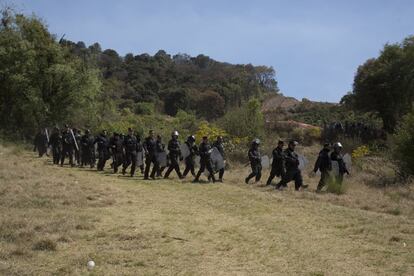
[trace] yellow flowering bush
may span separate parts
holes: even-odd
[[[370,154],[370,151],[368,147],[364,145],[358,147],[352,151],[352,157],[353,159],[357,159],[361,158]]]
[[[209,124],[208,122],[204,121],[205,122],[201,122],[195,135],[197,141],[201,141],[203,136],[208,136],[210,140],[214,140],[217,136],[224,136],[222,137],[228,136],[228,135],[225,130]]]

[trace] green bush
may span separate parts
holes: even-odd
[[[398,126],[396,132],[393,137],[394,139],[394,146],[392,151],[394,159],[397,161],[400,170],[402,174],[406,176],[414,174],[414,110],[410,112],[410,113],[403,117],[401,124]]]
[[[146,102],[135,103],[134,113],[138,115],[150,115],[154,114],[155,108],[154,103]]]

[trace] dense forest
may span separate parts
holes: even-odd
[[[135,55],[131,53],[121,56],[113,49],[102,50],[98,42],[87,47],[83,42],[74,42],[57,37],[49,32],[45,24],[37,17],[18,14],[9,9],[3,9],[0,30],[0,126],[3,132],[21,133],[25,135],[32,135],[38,127],[49,126],[66,122],[76,125],[98,128],[105,122],[119,119],[124,113],[139,115],[166,114],[174,117],[180,110],[193,115],[200,119],[212,120],[222,117],[227,111],[241,106],[253,98],[262,98],[265,94],[278,92],[274,69],[266,66],[236,65],[217,61],[205,55],[191,56],[184,54],[170,55],[160,49],[155,55],[143,54]]]

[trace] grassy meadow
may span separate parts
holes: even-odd
[[[411,185],[381,188],[371,183],[385,179],[386,161],[371,159],[364,163],[374,165],[362,171],[355,171],[346,181],[345,193],[339,195],[330,193],[314,194],[318,178],[304,174],[305,183],[311,185],[308,190],[295,192],[292,183],[288,190],[280,192],[264,186],[269,171],[264,171],[262,183],[247,185],[243,181],[248,172],[248,168],[236,166],[226,173],[224,184],[192,184],[189,178],[182,181],[176,178],[168,180],[143,181],[140,174],[133,178],[110,174],[110,170],[100,173],[86,169],[53,166],[49,158],[37,158],[34,153],[12,145],[0,145],[0,275],[414,275],[414,192]],[[316,154],[318,147],[302,149],[307,155]],[[96,267],[89,271],[86,265],[89,260],[95,260]]]

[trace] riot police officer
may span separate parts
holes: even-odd
[[[66,126],[65,124],[65,129],[62,133],[62,147],[61,160],[61,164],[59,165],[63,166],[66,155],[69,159],[69,163],[72,167],[74,166],[73,159],[73,152],[75,140],[74,141],[74,136],[72,131],[67,124]]]
[[[271,185],[271,183],[275,176],[279,177],[283,177],[284,173],[285,175],[285,170],[284,161],[285,163],[283,150],[284,144],[284,142],[280,140],[278,143],[277,147],[272,151],[272,156],[273,158],[271,171],[269,177],[267,181],[266,186]]]
[[[125,152],[125,161],[123,167],[122,173],[125,174],[126,170],[129,165],[131,165],[130,176],[133,177],[135,173],[136,168],[137,156],[137,149],[138,145],[137,139],[134,134],[132,129],[130,128],[128,129],[128,133],[124,138],[124,143],[123,141]]]
[[[168,178],[173,169],[174,170],[175,170],[179,178],[182,179],[183,177],[180,171],[179,162],[182,158],[181,150],[180,145],[180,141],[179,143],[178,138],[179,134],[177,130],[172,133],[172,138],[168,143],[169,156],[170,164],[164,176],[164,178]]]
[[[298,144],[299,143],[293,140],[289,142],[288,147],[284,152],[286,172],[279,183],[276,185],[276,189],[281,189],[281,187],[286,188],[288,183],[293,180],[295,183],[295,190],[299,190],[300,187],[307,188],[307,185],[303,185],[303,180],[299,166],[299,157],[295,150],[295,149]]]
[[[143,147],[145,155],[145,165],[144,180],[148,180],[149,173],[151,165],[152,163],[153,165],[153,170],[155,173],[155,167],[156,163],[155,156],[155,150],[156,142],[154,136],[153,130],[149,130],[149,136],[145,138],[145,140],[143,144]]]
[[[88,165],[92,168],[95,166],[95,154],[94,137],[90,134],[90,130],[88,128],[86,131],[85,129],[85,133],[81,138],[80,142],[81,152],[81,167]]]
[[[53,164],[59,164],[60,159],[61,155],[62,147],[62,137],[60,133],[60,131],[58,127],[54,127],[53,133],[51,135],[49,140],[49,144],[51,147],[52,148]]]
[[[200,168],[194,180],[192,181],[195,183],[199,182],[199,178],[206,168],[214,184],[215,180],[216,181],[213,170],[212,165],[211,158],[211,154],[212,148],[209,142],[208,141],[208,137],[204,135],[202,142],[199,146],[200,162]]]
[[[330,151],[330,147],[329,143],[325,143],[323,149],[319,152],[318,157],[315,163],[313,171],[315,173],[319,170],[321,174],[321,177],[319,182],[317,188],[316,192],[320,192],[322,188],[326,185],[329,180],[330,176],[329,172],[332,170],[332,163],[329,155]]]
[[[332,153],[331,154],[331,159],[332,161],[336,161],[338,162],[339,172],[337,176],[335,178],[336,183],[340,185],[342,184],[343,180],[343,176],[345,173],[349,175],[350,174],[348,169],[343,159],[342,150],[342,144],[339,142],[338,142],[334,144],[334,149]]]
[[[190,171],[194,178],[195,176],[195,161],[194,159],[195,157],[198,153],[198,148],[196,144],[195,146],[195,135],[194,137],[193,135],[188,137],[186,142],[185,143],[188,148],[189,152],[189,154],[186,158],[185,156],[185,169],[183,173],[183,177],[187,177],[186,176]]]
[[[252,171],[249,175],[249,176],[245,178],[245,183],[248,184],[249,180],[254,177],[256,182],[260,181],[261,177],[262,166],[261,163],[261,155],[259,149],[260,144],[260,140],[256,138],[257,139],[254,139],[248,152],[248,155]]]
[[[110,158],[109,149],[109,141],[107,135],[107,131],[103,130],[96,138],[94,143],[97,144],[98,158],[97,170],[99,171],[103,171],[105,166],[106,161]]]

